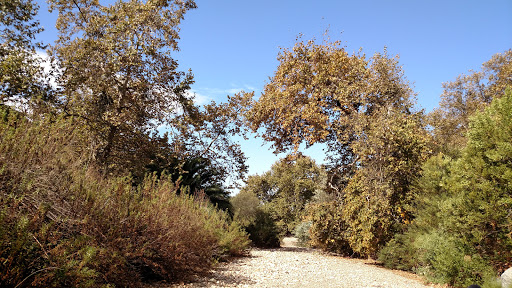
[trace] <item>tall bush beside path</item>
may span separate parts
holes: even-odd
[[[381,260],[389,267],[396,267],[424,273],[433,281],[452,284],[457,287],[464,287],[472,283],[493,284],[498,273],[510,267],[512,259],[512,174],[512,93],[509,88],[503,97],[497,98],[483,111],[476,114],[471,118],[467,144],[462,150],[458,160],[442,155],[431,158],[424,166],[423,174],[416,186],[418,196],[416,217],[406,233],[397,235],[380,254]]]
[[[229,254],[242,254],[249,243],[246,234],[223,213],[218,211],[204,199],[185,195],[176,195],[174,183],[164,176],[148,175],[139,186],[133,186],[133,179],[127,176],[109,176],[100,173],[83,153],[82,133],[71,119],[42,119],[29,121],[21,114],[11,109],[3,109],[0,119],[0,258],[0,286],[84,287],[135,286],[143,282],[160,280],[175,281],[193,273],[206,271],[217,258]]]

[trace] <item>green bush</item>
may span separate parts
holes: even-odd
[[[430,233],[419,236],[417,240],[419,243],[417,244],[420,256],[420,261],[423,265],[417,270],[427,277],[430,281],[438,283],[447,283],[456,287],[466,287],[475,283],[482,283],[496,277],[491,265],[479,255],[473,253],[475,252],[471,247],[467,247],[461,239],[458,239],[444,233],[434,232]]]
[[[242,190],[230,200],[234,211],[234,221],[240,224],[245,230],[249,234],[249,238],[255,246],[265,248],[274,248],[280,246],[280,237],[279,230],[274,220],[269,213],[260,206],[260,201],[254,193],[246,190]]]
[[[297,237],[298,241],[298,245],[304,247],[310,246],[311,237],[310,236],[310,229],[312,225],[312,221],[305,221],[307,222],[302,222],[298,225],[296,227],[294,231],[295,237]]]
[[[148,175],[138,186],[134,186],[132,177],[117,177],[101,174],[86,159],[83,135],[70,119],[50,119],[29,121],[12,113],[5,113],[0,128],[0,286],[81,287],[135,286],[139,283],[158,280],[176,281],[194,273],[208,270],[217,258],[229,254],[237,255],[243,254],[249,241],[245,232],[235,223],[230,223],[229,218],[226,214],[217,210],[205,199],[184,195],[175,195],[176,188],[172,181],[164,176]]]
[[[341,210],[339,206],[336,202],[327,202],[329,203],[310,204],[308,208],[309,218],[312,224],[309,231],[310,231],[311,242],[310,242],[313,247],[345,255],[352,255],[354,254],[347,239],[347,226],[341,215]]]
[[[384,263],[384,267],[412,271],[424,276],[430,281],[436,283],[447,283],[455,287],[465,287],[477,283],[486,287],[492,287],[495,283],[496,275],[492,267],[488,262],[475,252],[473,248],[467,246],[462,240],[438,231],[431,231],[427,233],[420,233],[417,231],[396,235],[380,253],[379,260]]]
[[[403,234],[397,234],[379,253],[378,260],[383,263],[384,266],[391,269],[397,269],[409,271],[414,271],[420,267],[418,256],[418,249],[414,246],[415,242],[414,236],[409,233]]]
[[[280,247],[280,243],[279,230],[270,214],[267,212],[260,209],[257,211],[256,216],[254,221],[245,228],[249,235],[249,238],[255,246],[265,248],[275,248]]]

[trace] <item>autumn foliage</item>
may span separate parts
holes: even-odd
[[[212,132],[212,138],[230,128],[219,124],[227,109],[219,109],[216,114],[217,130],[211,127],[212,118],[205,119],[186,92],[193,81],[191,74],[178,71],[176,62],[169,54],[177,49],[178,26],[186,11],[195,7],[194,1],[125,1],[102,7],[97,1],[51,1],[49,5],[60,13],[57,23],[60,39],[50,50],[59,67],[52,70],[52,75],[44,74],[38,60],[33,60],[36,45],[30,42],[40,30],[36,21],[37,5],[29,1],[11,0],[1,4],[1,20],[0,66],[2,70],[0,96],[0,287],[137,287],[153,281],[175,282],[209,270],[215,262],[227,257],[244,254],[250,242],[245,232],[221,208],[229,210],[227,195],[223,182],[227,173],[211,158],[211,150],[223,151],[240,159],[240,175],[244,175],[243,158],[234,144],[232,150],[223,148],[214,141],[208,142],[208,151],[198,148],[202,153],[193,153],[194,141],[175,150],[169,141],[185,140],[186,135],[160,135],[156,125],[176,124],[168,118],[190,117],[193,127]],[[57,85],[48,85],[45,78],[52,76]],[[228,136],[222,144],[231,143]]]
[[[301,143],[308,145],[325,142],[329,148],[330,184],[336,195],[335,204],[329,207],[337,207],[344,222],[339,228],[348,230],[339,232],[350,245],[351,250],[361,255],[375,256],[377,251],[384,246],[408,219],[408,215],[401,215],[411,203],[410,185],[429,152],[428,137],[422,113],[415,111],[412,105],[414,95],[405,78],[396,58],[392,58],[385,54],[375,54],[371,59],[360,53],[350,55],[337,42],[317,44],[313,41],[304,42],[299,41],[292,49],[282,51],[278,58],[280,63],[275,74],[259,99],[246,114],[255,131],[263,129],[262,137],[272,143],[277,152],[298,148]]]
[[[57,12],[58,40],[48,49],[51,59],[51,73],[46,73],[35,53],[46,46],[32,41],[41,30],[36,19],[37,6],[29,0],[5,0],[0,7],[0,278],[1,287],[133,287],[153,281],[174,282],[209,270],[216,261],[245,253],[251,239],[256,246],[279,247],[279,238],[296,232],[303,244],[349,256],[378,258],[385,266],[413,271],[433,281],[459,287],[478,282],[492,288],[496,274],[512,265],[512,165],[512,87],[512,49],[495,55],[478,70],[443,84],[440,107],[427,114],[415,107],[415,93],[396,57],[385,51],[368,56],[362,52],[350,53],[338,42],[299,39],[293,47],[280,50],[277,69],[258,98],[252,91],[228,96],[227,102],[196,106],[190,89],[194,81],[192,71],[180,71],[173,53],[178,51],[179,27],[188,11],[197,7],[193,0],[119,1],[105,5],[89,0],[49,0],[49,8]],[[275,153],[289,153],[264,174],[250,176],[238,195],[231,198],[228,191],[243,181],[248,170],[245,156],[234,137],[245,136],[250,129],[272,145]],[[327,163],[321,166],[299,152],[301,148],[323,143],[327,149]]]
[[[318,191],[306,202],[301,227],[308,223],[310,245],[350,256],[378,257],[389,267],[411,270],[426,276],[432,281],[463,287],[473,283],[483,283],[492,287],[496,273],[510,266],[510,189],[508,176],[512,170],[509,164],[509,95],[504,97],[506,87],[510,85],[511,50],[496,55],[483,65],[482,71],[458,77],[456,81],[445,83],[440,107],[427,115],[415,109],[413,104],[415,96],[398,63],[398,58],[378,53],[368,59],[362,52],[350,54],[337,43],[298,40],[295,46],[280,52],[278,68],[258,100],[253,102],[246,116],[254,131],[259,131],[263,138],[272,144],[276,152],[297,152],[301,144],[308,146],[323,142],[328,148],[327,181],[322,192]],[[249,181],[248,189],[279,192],[263,185],[252,187]]]

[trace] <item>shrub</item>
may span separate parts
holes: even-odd
[[[436,283],[447,283],[455,287],[465,287],[477,283],[492,286],[495,281],[496,276],[492,268],[487,261],[477,254],[473,248],[469,247],[460,239],[439,231],[432,231],[425,233],[420,233],[417,231],[396,235],[380,253],[379,259],[386,267],[413,271],[426,277],[430,281]]]
[[[230,200],[234,211],[234,221],[240,224],[245,230],[249,234],[249,238],[255,246],[265,248],[274,248],[280,246],[279,230],[269,212],[265,211],[260,205],[260,201],[254,193],[246,190],[242,190]]]
[[[175,281],[194,273],[207,270],[216,258],[228,254],[242,254],[248,243],[247,235],[235,224],[229,222],[226,214],[218,211],[203,198],[175,194],[176,188],[171,180],[164,176],[148,175],[138,186],[134,186],[132,177],[116,177],[99,174],[92,164],[86,161],[83,134],[73,123],[72,119],[49,119],[28,121],[15,113],[5,113],[0,128],[0,287],[28,286],[61,287],[137,286],[140,282],[158,280]]]
[[[486,261],[471,248],[466,246],[462,240],[436,231],[435,231],[418,236],[417,242],[420,254],[420,260],[423,265],[417,270],[428,277],[429,280],[439,283],[446,283],[458,287],[466,287],[474,283],[481,283],[489,279],[495,278],[495,274],[492,268],[487,261]]]
[[[350,246],[347,240],[347,226],[341,215],[341,210],[336,202],[327,202],[329,203],[311,204],[308,208],[309,217],[312,224],[310,228],[311,245],[316,248],[320,248],[324,250],[339,253],[345,255],[353,255],[353,251]]]
[[[257,211],[255,219],[253,223],[249,224],[246,228],[246,230],[249,234],[249,238],[255,246],[265,248],[275,248],[280,247],[279,231],[273,219],[269,213],[260,209]]]
[[[305,222],[301,222],[295,229],[294,233],[298,240],[298,245],[304,247],[310,246],[311,237],[310,236],[310,229],[312,225],[312,221],[307,221]]]
[[[409,271],[413,271],[419,268],[418,249],[414,245],[415,237],[409,233],[404,234],[396,234],[394,238],[379,252],[378,260],[382,262],[385,267],[392,269],[397,269]]]

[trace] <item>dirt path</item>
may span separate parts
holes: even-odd
[[[313,287],[317,288],[326,287],[394,287],[412,288],[435,287],[423,284],[415,275],[402,272],[388,270],[371,264],[367,264],[368,261],[344,258],[326,255],[312,249],[300,248],[295,246],[296,240],[292,238],[285,238],[282,248],[265,250],[257,249],[252,250],[250,257],[241,258],[229,263],[219,265],[210,277],[198,279],[194,283],[175,285],[170,287]]]

